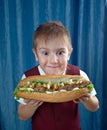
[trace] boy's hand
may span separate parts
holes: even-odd
[[[32,117],[35,112],[43,103],[43,102],[35,100],[24,99],[24,100],[26,103],[26,105],[20,103],[18,107],[18,114],[20,119],[22,120],[26,120]]]
[[[23,101],[25,101],[28,108],[29,109],[35,109],[35,110],[40,106],[44,103],[43,102],[35,100],[24,99],[26,100]]]
[[[76,103],[83,102],[81,103],[88,101],[90,97],[90,95],[88,94],[86,95],[74,100],[72,100]]]

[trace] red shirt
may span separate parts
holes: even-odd
[[[45,102],[37,109],[32,118],[32,130],[80,130],[80,121],[78,109],[78,105],[72,101],[68,101],[70,102],[58,103],[49,103]],[[73,65],[68,65],[66,74],[76,75],[80,75],[80,71],[78,67]],[[31,69],[26,72],[25,73],[26,76],[36,75],[40,75],[38,69],[37,65],[36,67],[35,67]]]

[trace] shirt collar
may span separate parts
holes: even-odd
[[[39,64],[38,68],[40,75],[46,75],[44,71],[43,70]]]

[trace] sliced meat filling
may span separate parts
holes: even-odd
[[[70,80],[66,82],[65,83],[61,82],[55,84],[54,82],[54,84],[51,82],[44,82],[46,83],[39,81],[31,81],[27,82],[24,86],[18,86],[21,88],[30,88],[34,89],[34,91],[42,92],[51,91],[49,92],[64,90],[69,91],[73,90],[75,87],[79,87],[77,88],[82,87],[83,87],[91,83],[91,81],[84,81],[80,80],[80,81],[77,80],[71,81]]]

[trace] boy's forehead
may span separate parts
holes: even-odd
[[[67,43],[65,41],[59,40],[57,40],[53,39],[55,40],[42,41],[39,42],[37,46],[40,47],[55,47],[53,48],[57,47],[55,48],[67,47]]]
[[[66,47],[69,43],[70,45],[68,38],[63,36],[61,37],[54,37],[43,39],[39,39],[38,43],[39,41],[39,46],[40,44],[43,45],[47,45],[45,46],[50,45],[56,45],[56,44],[60,46],[61,45],[65,45]]]

